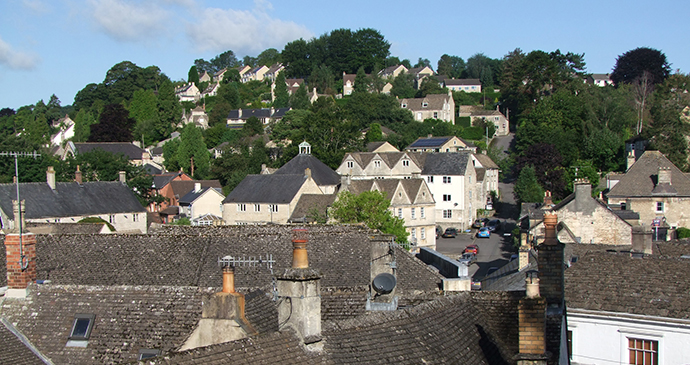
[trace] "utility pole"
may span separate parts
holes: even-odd
[[[23,241],[22,212],[22,208],[19,191],[18,163],[18,157],[31,157],[35,158],[42,156],[35,151],[31,153],[27,152],[6,152],[0,152],[0,156],[10,156],[14,157],[15,161],[15,176],[16,194],[18,206],[18,217],[14,217],[15,223],[18,227],[20,243],[20,266],[22,271],[27,269],[29,264],[28,260],[23,252]]]

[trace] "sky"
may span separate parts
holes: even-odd
[[[391,55],[416,62],[420,57],[429,59],[434,69],[441,55],[446,54],[468,58],[480,52],[492,58],[500,58],[518,47],[527,53],[535,50],[584,53],[588,73],[608,73],[613,69],[617,56],[638,47],[649,47],[664,51],[673,71],[690,72],[690,51],[687,21],[690,1],[684,0],[610,0],[565,2],[556,0],[434,1],[338,1],[294,0],[289,1],[199,0],[1,0],[0,5],[0,108],[9,107],[14,109],[43,100],[47,102],[52,94],[57,95],[63,106],[72,104],[76,93],[90,83],[100,83],[113,65],[123,61],[131,61],[141,67],[156,65],[173,80],[184,80],[195,59],[202,58],[208,60],[227,50],[233,50],[240,60],[245,55],[255,56],[267,48],[282,50],[285,44],[299,38],[309,39],[339,28],[375,28],[391,43]]]

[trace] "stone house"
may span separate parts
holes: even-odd
[[[158,212],[168,207],[173,199],[174,195],[172,192],[172,186],[170,183],[173,181],[193,181],[192,177],[182,171],[177,172],[169,172],[153,175],[153,183],[152,190],[155,195],[162,195],[168,199],[160,204],[154,203],[146,208],[150,212]]]
[[[443,120],[452,124],[455,124],[455,103],[452,95],[450,92],[447,94],[430,94],[422,98],[404,98],[400,100],[401,108],[410,110],[412,113],[415,120],[420,122],[430,118]]]
[[[452,91],[456,92],[463,91],[469,93],[482,93],[482,87],[481,83],[479,79],[447,79],[447,78],[443,80],[443,86],[447,88]]]
[[[392,81],[397,76],[402,73],[406,73],[409,71],[408,70],[405,66],[401,65],[394,65],[383,69],[379,72],[379,76],[384,79]]]
[[[188,83],[180,87],[176,88],[175,93],[178,98],[180,102],[190,101],[195,102],[199,100],[201,95],[199,90],[194,83]]]
[[[200,75],[199,80],[201,82],[210,82],[212,79],[211,74],[210,76],[208,72],[205,71]]]
[[[509,121],[504,114],[497,110],[486,110],[480,106],[460,106],[458,114],[459,117],[470,117],[471,123],[473,124],[480,120],[484,120],[493,124],[495,128],[495,136],[503,136],[510,133]]]
[[[183,124],[193,123],[196,126],[203,129],[208,129],[209,117],[206,112],[204,106],[199,106],[191,110],[189,114],[187,114],[186,110],[183,110],[183,114],[181,119]]]
[[[222,193],[222,189],[218,188],[208,187],[202,188],[200,182],[195,182],[193,190],[192,190],[180,198],[178,202],[180,207],[180,216],[183,215],[191,220],[193,220],[205,215],[211,214],[218,217],[222,217],[222,202],[225,197]]]
[[[58,130],[58,132],[51,136],[51,146],[58,146],[62,147],[66,141],[74,137],[74,133],[75,123],[67,114],[65,117],[59,119],[53,123],[52,127]]]
[[[551,211],[557,213],[559,218],[558,235],[559,241],[568,244],[574,243],[614,245],[632,245],[632,225],[611,210],[604,202],[591,196],[591,185],[587,179],[577,179],[574,183],[574,192],[555,205],[551,203],[550,196],[547,192],[544,204],[526,204],[530,210],[536,212],[536,216],[529,211],[523,211],[523,219],[526,223],[529,216],[529,233],[538,239],[544,236],[544,227],[541,221],[530,218],[534,216],[538,217],[545,211]]]
[[[608,74],[591,74],[585,77],[584,79],[584,83],[591,84],[601,87],[603,87],[609,85],[613,85],[613,83],[611,79],[610,78],[610,74],[606,73]]]
[[[227,125],[231,128],[241,128],[249,118],[254,117],[258,118],[261,123],[265,125],[272,121],[276,121],[282,119],[286,112],[292,108],[262,108],[260,109],[239,109],[230,111],[227,118]]]
[[[351,95],[354,91],[354,87],[356,76],[356,74],[347,74],[343,71],[343,94],[344,96]]]
[[[124,171],[120,173],[120,181],[109,182],[105,181],[81,182],[81,172],[78,171],[74,182],[56,182],[54,169],[50,166],[47,171],[47,181],[43,183],[19,183],[20,198],[22,203],[24,221],[28,223],[76,223],[85,218],[98,217],[111,224],[118,232],[129,233],[147,233],[147,213],[130,188],[125,185]],[[17,200],[17,186],[13,184],[0,184],[0,224],[4,232],[17,228],[14,204]]]
[[[423,67],[411,68],[406,72],[412,76],[414,81],[414,86],[417,90],[425,77],[434,76],[434,72],[428,65]]]
[[[491,191],[498,195],[499,191],[498,181],[499,183],[499,167],[491,158],[484,154],[472,153],[472,160],[477,176],[477,183],[481,185],[480,195],[485,198],[486,204],[485,208],[492,211],[493,207],[489,207],[489,204],[492,203],[491,196]]]
[[[469,151],[476,152],[476,147],[456,136],[442,136],[440,137],[429,135],[426,137],[421,137],[404,149],[409,152],[456,152]]]
[[[409,235],[408,240],[411,244],[414,252],[418,252],[419,248],[424,247],[430,248],[435,250],[436,246],[435,237],[435,201],[424,179],[419,178],[405,179],[384,179],[354,180],[345,176],[339,192],[347,191],[357,196],[366,191],[381,191],[390,201],[390,208],[392,215],[404,220],[404,225]]]
[[[690,179],[659,151],[645,151],[635,163],[619,179],[606,195],[608,204],[616,206],[623,210],[633,211],[639,214],[640,224],[648,226],[660,222],[661,226],[673,229],[680,227],[690,227]]]
[[[382,141],[378,142],[371,142],[367,143],[367,152],[374,152],[376,153],[381,152],[400,152],[397,148],[389,143],[390,142],[385,141],[381,142]]]

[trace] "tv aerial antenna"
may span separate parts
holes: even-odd
[[[0,156],[7,156],[14,157],[15,165],[15,175],[16,195],[18,206],[18,217],[15,217],[15,223],[18,227],[20,244],[20,265],[22,272],[28,268],[29,262],[28,258],[24,255],[23,248],[23,228],[22,223],[23,219],[22,214],[22,204],[20,198],[19,187],[18,164],[18,157],[32,157],[35,159],[41,155],[35,151],[31,152],[1,151]]]
[[[229,266],[233,267],[267,267],[269,270],[273,279],[272,280],[273,292],[274,300],[277,300],[277,284],[274,273],[273,268],[276,261],[271,253],[265,256],[259,255],[258,257],[254,256],[244,256],[240,257],[226,256],[218,259],[218,265],[221,267],[225,267]]]

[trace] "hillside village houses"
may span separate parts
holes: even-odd
[[[419,98],[406,98],[400,99],[400,107],[411,111],[415,120],[420,121],[431,118],[443,120],[455,125],[455,104],[451,91],[447,94],[430,94],[425,97]]]
[[[463,105],[459,106],[458,117],[470,117],[472,125],[479,120],[484,120],[493,124],[495,128],[495,136],[504,136],[510,134],[509,122],[506,116],[498,110],[486,110],[480,106],[468,106]]]

